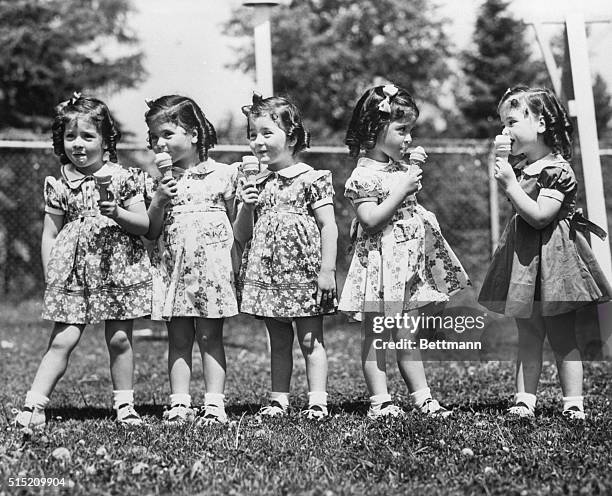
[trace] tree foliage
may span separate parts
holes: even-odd
[[[90,91],[102,88],[110,91],[132,86],[143,78],[142,54],[135,51],[137,40],[127,27],[127,17],[131,9],[130,0],[0,0],[0,128],[9,126],[35,128],[47,123],[55,105],[76,90]]]
[[[525,39],[524,34],[527,28],[523,22],[514,18],[507,10],[509,2],[504,0],[486,0],[479,9],[473,36],[473,47],[463,53],[462,60],[468,94],[459,104],[466,122],[463,128],[466,137],[485,138],[499,134],[499,120],[497,114],[497,103],[507,88],[518,84],[537,85],[548,84],[548,78],[546,70],[542,62],[533,60],[531,50]]]
[[[311,127],[318,131],[317,141],[341,137],[349,121],[353,106],[360,94],[369,86],[391,81],[411,91],[419,101],[437,105],[441,84],[448,76],[449,41],[444,31],[445,22],[428,0],[366,0],[358,2],[351,0],[292,0],[288,6],[274,9],[272,21],[272,44],[275,94],[289,94],[303,111]],[[252,9],[236,9],[225,30],[232,36],[252,37]],[[254,69],[253,45],[239,47],[239,60],[232,66],[249,72]]]

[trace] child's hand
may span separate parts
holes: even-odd
[[[397,190],[401,192],[405,196],[411,195],[416,192],[420,189],[420,183],[422,176],[422,170],[420,167],[413,165],[408,173],[400,174],[395,175],[394,179]]]
[[[259,193],[255,184],[251,182],[241,179],[242,183],[242,187],[241,196],[245,208],[253,209],[257,202],[259,197]]]
[[[165,206],[172,198],[176,197],[177,193],[177,183],[175,179],[171,177],[164,177],[159,180],[158,187],[153,196],[153,201],[159,206]]]
[[[331,270],[321,270],[318,277],[317,283],[318,287],[316,295],[316,302],[323,308],[335,307],[337,303],[337,296],[335,276],[335,272]]]
[[[115,200],[114,194],[108,189],[108,200],[103,201],[101,200],[98,201],[98,207],[101,215],[108,217],[112,219],[116,219],[118,215],[118,206]]]
[[[507,159],[499,157],[497,157],[494,172],[494,176],[497,181],[504,190],[505,191],[513,184],[517,182],[517,180],[513,169]]]

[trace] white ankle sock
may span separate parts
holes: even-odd
[[[313,391],[308,393],[308,402],[309,408],[316,405],[323,406],[327,406],[327,399],[328,393],[324,391]]]
[[[116,409],[121,405],[126,404],[134,405],[134,390],[113,390],[113,408]]]
[[[418,408],[422,407],[427,400],[432,398],[431,392],[429,387],[426,387],[409,394],[411,397],[415,406]]]
[[[519,403],[524,403],[531,411],[535,411],[536,399],[536,395],[529,393],[523,392],[519,392],[515,394],[515,404]]]
[[[212,405],[216,406],[220,408],[224,408],[224,401],[225,395],[220,393],[205,393],[204,404],[207,405]]]
[[[374,409],[380,409],[381,405],[392,401],[391,395],[387,393],[383,393],[385,394],[381,394],[370,396],[370,400],[371,406]]]
[[[24,407],[30,407],[35,408],[43,410],[45,409],[49,402],[49,398],[39,393],[32,391],[28,391],[25,398]]]
[[[171,407],[177,405],[184,405],[189,408],[191,405],[191,395],[188,393],[174,393],[170,395],[170,403]]]
[[[563,410],[565,411],[572,407],[577,407],[580,411],[584,412],[584,402],[583,404],[584,397],[582,396],[575,396],[571,397],[563,397]]]
[[[288,408],[289,404],[289,393],[287,392],[271,392],[270,395],[270,402],[275,401],[279,403],[284,409]]]

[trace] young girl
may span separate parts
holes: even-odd
[[[308,409],[304,413],[311,419],[321,419],[327,416],[327,358],[323,340],[323,314],[335,313],[335,272],[337,229],[334,216],[332,179],[329,171],[315,169],[297,160],[297,154],[308,146],[308,139],[299,110],[286,99],[278,97],[263,98],[254,94],[252,105],[242,108],[248,120],[247,132],[252,152],[267,169],[256,176],[254,182],[243,182],[240,194],[241,204],[234,227],[237,244],[246,245],[239,280],[240,311],[264,318],[270,337],[272,390],[269,405],[261,409],[260,414],[265,416],[286,415],[289,405],[289,392],[292,370],[293,320],[296,326],[299,343],[305,359],[309,391]]]
[[[543,342],[546,335],[555,354],[563,396],[563,415],[573,419],[585,419],[582,391],[583,368],[575,336],[576,309],[594,302],[610,300],[612,289],[598,265],[583,234],[588,231],[605,236],[605,232],[586,220],[576,209],[577,181],[568,161],[571,156],[571,139],[572,127],[565,110],[551,91],[520,86],[507,90],[497,107],[504,127],[503,134],[511,138],[511,154],[525,157],[516,167],[522,172],[519,181],[507,159],[496,158],[495,177],[516,211],[501,238],[479,295],[479,301],[488,309],[516,318],[519,338],[515,404],[508,413],[524,417],[534,417],[536,392],[541,370]]]
[[[149,225],[142,195],[133,176],[116,163],[116,143],[120,136],[107,106],[95,98],[83,97],[75,93],[74,97],[58,106],[52,128],[54,151],[62,164],[60,180],[47,176],[44,187],[45,213],[41,250],[46,286],[44,300],[43,318],[55,321],[48,348],[40,364],[32,385],[26,396],[24,408],[15,418],[17,426],[33,428],[45,426],[45,409],[55,385],[65,372],[70,354],[79,341],[86,324],[105,321],[105,335],[109,353],[116,419],[122,424],[138,424],[142,421],[133,406],[133,364],[132,335],[133,319],[151,313],[151,281],[149,259],[139,236],[146,233]],[[108,188],[108,200],[96,187],[97,180],[104,177],[111,182]]]
[[[415,166],[407,170],[400,161],[406,148],[412,142],[411,131],[420,113],[409,92],[392,85],[372,87],[357,102],[345,139],[352,157],[357,157],[362,149],[366,152],[359,160],[345,187],[345,195],[353,204],[358,222],[354,253],[338,308],[363,322],[362,366],[370,397],[368,417],[376,419],[403,414],[402,408],[393,404],[387,388],[385,342],[389,334],[373,326],[374,318],[384,316],[430,314],[440,309],[452,294],[469,285],[467,276],[458,260],[442,236],[435,216],[419,205],[414,195],[420,187],[421,169]],[[451,413],[431,397],[419,350],[397,350],[397,359],[400,372],[410,391],[415,405],[425,414],[445,416]],[[392,328],[392,340],[414,339],[419,329]]]
[[[150,225],[147,238],[158,240],[152,252],[153,275],[153,303],[152,320],[167,320],[169,342],[168,367],[171,388],[170,409],[163,415],[167,423],[181,423],[192,418],[190,387],[194,338],[198,343],[202,358],[206,390],[203,409],[199,413],[199,423],[226,423],[227,419],[224,404],[226,361],[222,335],[224,318],[238,314],[230,252],[233,242],[234,199],[237,167],[218,163],[208,157],[208,152],[217,142],[215,129],[195,102],[185,96],[169,95],[148,103],[149,109],[145,115],[149,131],[150,145],[155,152],[169,154],[172,162],[172,176],[147,180],[146,195]]]

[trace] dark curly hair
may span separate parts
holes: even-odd
[[[416,121],[419,115],[419,110],[412,96],[404,88],[396,87],[397,91],[393,96],[389,97],[389,104],[390,112],[379,109],[381,102],[387,98],[383,90],[384,86],[376,86],[367,90],[358,101],[354,109],[346,134],[345,143],[349,148],[349,155],[356,158],[362,149],[367,150],[374,148],[379,133],[388,123],[412,115]]]
[[[242,112],[247,118],[247,138],[250,139],[250,118],[255,118],[264,115],[268,115],[285,133],[289,139],[295,139],[295,145],[293,151],[293,156],[310,146],[310,134],[304,127],[301,113],[297,107],[287,98],[275,96],[264,98],[260,95],[254,92],[252,99],[252,105],[242,106]]]
[[[104,145],[104,150],[108,152],[110,161],[115,162],[117,161],[116,145],[119,140],[121,135],[109,110],[105,103],[95,98],[83,96],[76,93],[72,98],[59,104],[55,109],[55,114],[52,126],[52,136],[54,153],[59,157],[60,163],[65,164],[71,163],[65,152],[64,145],[64,136],[66,125],[78,117],[85,117],[91,120],[102,137]]]
[[[204,162],[208,157],[208,152],[217,142],[216,131],[199,106],[190,98],[178,95],[165,95],[153,101],[146,101],[149,109],[145,114],[145,121],[149,127],[155,121],[161,119],[165,122],[170,122],[185,129],[188,133],[197,129],[198,139],[196,144],[198,151],[199,159]],[[152,148],[152,139],[150,131],[148,137],[149,148]]]
[[[504,104],[508,102],[510,108],[520,108],[524,103],[526,116],[528,111],[536,117],[542,115],[546,129],[543,134],[544,143],[554,152],[563,156],[566,160],[570,160],[572,155],[572,145],[571,136],[573,132],[573,127],[566,110],[551,90],[544,88],[531,88],[522,84],[508,89],[502,97],[498,105],[498,114]]]

